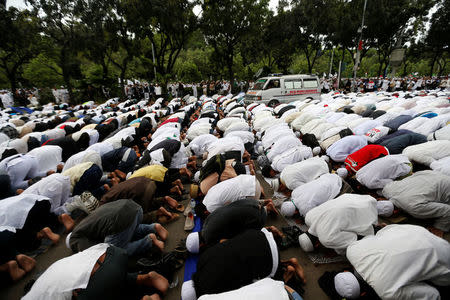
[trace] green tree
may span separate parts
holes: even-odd
[[[39,35],[40,28],[39,27],[36,14],[27,10],[20,11],[13,7],[7,10],[0,6],[0,68],[4,73],[10,84],[11,89],[14,95],[17,88],[18,82],[23,79],[23,66],[39,53],[40,41],[41,39]]]
[[[264,21],[269,11],[267,0],[205,0],[202,5],[202,12],[201,27],[207,41],[214,49],[214,55],[213,59],[221,66],[227,69],[228,74],[228,78],[231,82],[232,87],[234,83],[234,75],[233,68],[234,58],[241,43],[245,43],[248,36],[252,34],[258,34],[258,24]]]

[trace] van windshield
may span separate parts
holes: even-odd
[[[267,79],[258,79],[255,83],[252,89],[253,90],[262,90],[264,86],[267,81]]]

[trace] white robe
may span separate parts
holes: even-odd
[[[322,159],[317,157],[313,157],[306,160],[288,166],[284,168],[280,175],[280,178],[284,183],[288,189],[293,190],[298,187],[319,177],[324,174],[328,173],[329,171],[327,163]]]
[[[305,219],[305,224],[309,227],[308,232],[317,237],[323,246],[333,249],[339,254],[345,254],[345,250],[351,243],[356,241],[359,235],[365,236],[374,234],[374,230],[373,225],[378,224],[378,218],[377,203],[376,199],[368,195],[348,194],[343,194],[337,198],[326,202],[314,208],[307,213]]]
[[[335,198],[339,193],[341,189],[342,185],[342,181],[341,177],[335,174],[324,174],[317,179],[309,182],[296,188],[291,195],[291,199],[295,205],[299,212],[301,216],[305,216],[311,209],[318,206],[327,201]]]
[[[31,186],[24,191],[23,194],[29,194],[40,195],[46,197],[50,199],[51,207],[51,211],[59,215],[65,213],[64,204],[69,200],[71,187],[70,178],[58,173],[54,173],[49,176],[44,178]]]
[[[203,201],[203,203],[207,209],[211,213],[217,209],[233,202],[247,197],[255,197],[256,185],[255,187],[256,180],[255,176],[249,175],[240,175],[238,176],[221,182],[210,188],[208,192]]]
[[[242,140],[238,137],[234,136],[231,137],[229,137],[218,139],[217,141],[210,144],[209,145],[207,150],[208,154],[208,158],[206,159],[209,159],[217,154],[222,154],[228,151],[240,151],[241,155],[241,159],[245,151],[245,148]]]
[[[0,201],[0,232],[6,230],[13,232],[16,232],[16,229],[22,229],[26,221],[29,212],[37,201],[47,200],[51,202],[48,198],[43,196],[31,194],[26,194],[22,193],[22,194],[12,197],[6,198]]]
[[[205,134],[198,136],[195,138],[189,143],[189,147],[194,154],[198,156],[204,155],[202,154],[206,152],[206,151],[208,147],[211,143],[215,142],[219,139],[217,137],[211,134]]]
[[[273,159],[271,166],[274,170],[278,172],[282,172],[286,167],[293,164],[313,157],[313,154],[311,148],[306,146],[301,145],[296,147],[291,148],[276,156]]]
[[[385,197],[412,216],[421,219],[436,218],[434,225],[437,228],[444,231],[450,231],[450,177],[436,171],[420,171],[400,181],[395,181],[390,183],[385,186],[382,192]]]
[[[424,281],[429,281],[437,285],[443,286],[450,285],[450,243],[432,234],[422,227],[411,225],[389,225],[382,229],[374,236],[368,236],[351,244],[347,250],[347,257],[355,269],[383,300],[440,299],[439,292]]]
[[[282,281],[276,281],[270,278],[266,278],[255,282],[251,284],[235,290],[218,294],[203,295],[197,300],[271,300],[275,299],[280,300],[289,300],[289,297]]]
[[[430,166],[432,170],[440,172],[448,176],[450,176],[450,156],[432,162]]]
[[[409,160],[413,161],[429,166],[433,161],[438,160],[445,157],[450,156],[450,140],[436,140],[420,144],[409,146],[403,150],[402,154],[408,156]]]
[[[326,154],[333,160],[337,162],[344,162],[347,156],[359,150],[368,144],[367,140],[364,136],[350,135],[352,136],[347,136],[337,141],[327,148]]]
[[[402,155],[390,155],[380,158],[376,159],[370,162],[364,166],[356,172],[356,178],[359,182],[365,186],[370,189],[382,189],[387,184],[398,178],[406,175],[410,173],[412,169],[411,163],[406,156]]]
[[[27,154],[37,158],[39,166],[39,171],[46,172],[51,170],[56,171],[57,167],[62,161],[62,148],[58,146],[54,145],[45,145],[32,150]]]
[[[266,155],[269,160],[269,161],[273,161],[274,158],[278,155],[279,155],[283,153],[289,149],[302,145],[301,141],[294,135],[290,135],[279,138],[275,143],[274,143]]]
[[[26,300],[46,300],[50,299],[55,300],[68,300],[72,299],[72,291],[78,289],[85,289],[87,286],[91,277],[91,273],[94,266],[99,257],[105,253],[109,245],[105,243],[101,243],[91,247],[83,251],[57,261],[50,266],[36,281],[29,292],[21,299]]]
[[[86,162],[92,162],[102,168],[102,162],[101,157],[99,153],[93,150],[85,150],[80,152],[79,152],[71,156],[66,162],[63,169],[63,172],[69,169],[78,164]]]

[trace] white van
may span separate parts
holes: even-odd
[[[307,99],[307,98],[314,99],[319,99],[321,91],[318,77],[314,75],[309,75],[300,74],[296,75],[287,75],[264,77],[257,80],[252,89],[249,89],[245,96],[245,103],[247,104],[255,102],[268,104],[270,106],[275,106],[280,103],[287,103],[295,101]]]

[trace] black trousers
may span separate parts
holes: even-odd
[[[111,246],[107,249],[105,258],[96,272],[92,275],[86,288],[78,293],[78,297],[75,299],[127,299],[130,294],[136,287],[137,273],[127,273],[128,257],[126,250],[113,246]]]

